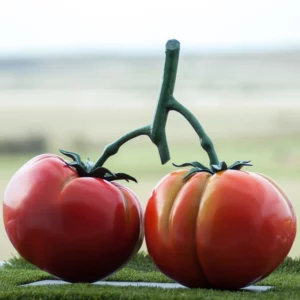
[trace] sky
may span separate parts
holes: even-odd
[[[120,1],[110,0],[42,0],[0,0],[0,55],[8,56],[32,54],[94,51],[113,52],[127,52],[160,51],[168,39],[177,38],[181,43],[181,51],[212,51],[250,49],[300,48],[300,0],[253,0],[249,1],[233,0],[153,0],[149,1],[133,0]]]

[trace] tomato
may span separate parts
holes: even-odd
[[[119,184],[99,178],[87,177],[80,177],[74,168],[68,166],[61,157],[49,154],[44,154],[34,158],[23,166],[11,179],[6,189],[4,197],[4,224],[10,240],[20,255],[33,264],[55,276],[69,282],[93,282],[106,277],[120,268],[138,251],[142,243],[143,237],[142,208],[136,195],[127,188]]]
[[[145,215],[145,238],[149,253],[157,267],[167,276],[180,283],[191,288],[204,288],[237,289],[254,283],[268,276],[284,259],[292,246],[296,232],[296,218],[292,206],[287,197],[277,184],[264,175],[238,170],[227,170],[211,174],[204,172],[200,172],[184,181],[187,170],[180,170],[171,173],[161,180],[155,188],[147,204]]]

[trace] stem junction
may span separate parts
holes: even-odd
[[[196,132],[199,137],[202,148],[207,152],[210,160],[210,165],[220,166],[220,164],[212,142],[194,115],[174,98],[173,94],[175,85],[179,58],[180,44],[177,40],[169,40],[166,45],[166,55],[164,69],[163,79],[160,93],[154,117],[152,124],[140,128],[128,133],[112,143],[106,146],[103,152],[91,170],[94,170],[103,166],[103,165],[109,157],[117,153],[119,149],[123,144],[132,139],[139,136],[144,135],[148,136],[153,143],[157,146],[162,164],[164,164],[170,160],[170,155],[167,141],[165,128],[167,123],[168,113],[172,110],[176,111],[186,118]]]
[[[169,112],[173,110],[181,114],[191,125],[199,137],[201,146],[206,152],[210,161],[210,169],[204,166],[198,162],[186,163],[174,166],[181,167],[190,166],[194,167],[186,174],[187,178],[198,172],[208,172],[212,174],[229,169],[235,170],[239,170],[244,166],[250,166],[249,161],[238,161],[228,167],[224,161],[219,161],[212,141],[206,133],[196,117],[173,96],[179,59],[180,43],[176,40],[169,40],[166,45],[166,54],[162,84],[156,109],[152,123],[148,125],[129,132],[112,143],[106,146],[103,152],[94,165],[89,159],[85,165],[79,155],[75,153],[61,150],[62,153],[72,158],[73,162],[67,164],[76,169],[80,177],[88,176],[102,178],[110,181],[118,179],[132,180],[137,181],[132,177],[123,173],[113,173],[103,166],[109,157],[117,153],[122,145],[130,140],[139,136],[145,135],[149,137],[153,144],[157,145],[162,165],[170,160],[170,156],[165,129]]]

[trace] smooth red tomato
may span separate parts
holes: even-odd
[[[93,282],[104,278],[122,267],[140,248],[143,238],[142,209],[137,196],[131,191],[120,184],[97,178],[87,177],[79,177],[76,171],[67,165],[63,159],[55,155],[45,154],[36,157],[24,165],[12,178],[7,187],[4,197],[4,222],[7,233],[12,243],[21,256],[33,264],[55,276],[69,282]]]
[[[188,287],[231,289],[237,289],[254,283],[266,277],[283,261],[291,248],[296,234],[296,218],[293,208],[284,192],[270,179],[263,175],[237,170],[228,170],[219,172],[213,175],[204,172],[198,173],[187,180],[182,180],[188,170],[180,170],[169,174],[156,186],[147,205],[145,213],[145,235],[147,247],[150,255],[157,266],[167,276]]]

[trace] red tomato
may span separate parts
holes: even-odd
[[[93,282],[104,278],[124,265],[140,248],[143,238],[142,209],[138,198],[132,191],[117,183],[111,183],[103,179],[88,177],[79,177],[76,171],[67,165],[63,159],[55,155],[45,154],[34,158],[24,165],[13,177],[9,183],[4,196],[4,222],[7,233],[12,243],[21,256],[33,264],[55,276],[69,282]]]
[[[145,235],[147,247],[150,255],[157,266],[167,276],[188,287],[231,289],[237,289],[255,283],[270,274],[284,259],[292,246],[296,232],[296,219],[294,211],[286,195],[272,180],[263,175],[243,171],[231,170],[222,171],[213,175],[204,172],[198,173],[188,180],[182,180],[187,170],[180,170],[169,174],[156,186],[147,205],[145,213]]]

